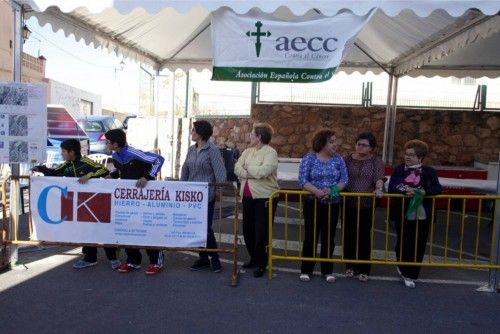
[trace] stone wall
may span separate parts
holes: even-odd
[[[370,131],[374,133],[379,144],[376,154],[381,154],[385,119],[385,108],[368,108],[356,107],[259,104],[253,106],[250,118],[236,118],[210,119],[214,127],[214,136],[217,144],[221,146],[236,147],[242,151],[248,144],[248,135],[254,121],[267,122],[276,130],[270,145],[276,148],[280,157],[301,157],[310,149],[312,137],[317,130],[326,127],[334,130],[339,144],[338,150],[342,155],[354,150],[354,141],[357,134],[363,131]],[[472,166],[474,161],[486,162],[497,161],[500,148],[500,112],[480,112],[448,110],[397,109],[394,163],[401,161],[404,143],[408,140],[417,138],[426,141],[430,147],[430,152],[426,160],[426,164]]]

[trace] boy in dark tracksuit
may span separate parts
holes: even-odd
[[[81,152],[81,146],[79,141],[75,139],[69,139],[61,142],[61,152],[65,162],[53,169],[45,166],[35,166],[32,171],[40,172],[47,176],[78,177],[78,182],[82,184],[86,183],[91,178],[96,178],[108,176],[109,172],[105,166],[101,165],[86,157],[82,157]],[[82,250],[84,258],[76,262],[73,266],[76,270],[96,265],[97,263],[97,247],[84,246]],[[117,257],[117,248],[113,247],[104,247],[107,258],[111,261],[111,269],[117,269],[121,264]]]
[[[157,154],[138,150],[127,145],[125,132],[120,129],[112,129],[105,133],[107,149],[113,151],[112,158],[115,169],[107,178],[136,179],[136,186],[140,188],[145,187],[147,181],[155,179],[163,164],[164,158]],[[118,269],[119,272],[126,273],[140,268],[142,257],[139,249],[133,248],[126,248],[127,262],[121,265]],[[160,250],[148,249],[146,251],[150,260],[150,264],[145,273],[149,275],[157,274],[163,266],[163,254]]]

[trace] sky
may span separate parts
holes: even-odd
[[[105,49],[95,49],[93,44],[85,45],[83,40],[76,42],[73,34],[65,38],[62,30],[54,33],[50,24],[40,27],[36,18],[32,17],[27,21],[27,25],[33,33],[24,45],[24,52],[37,57],[42,55],[47,59],[46,66],[46,77],[102,96],[102,107],[129,113],[137,113],[139,105],[139,64],[119,57],[114,53],[110,53]],[[120,63],[122,59],[125,64],[122,69]]]

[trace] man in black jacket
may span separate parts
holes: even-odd
[[[81,147],[80,142],[76,139],[67,139],[61,143],[61,153],[65,162],[53,169],[45,166],[37,166],[33,168],[33,171],[42,173],[46,176],[73,177],[77,177],[79,183],[84,184],[91,178],[106,177],[109,173],[106,167],[86,157],[82,157],[81,152]],[[82,251],[84,257],[72,266],[76,269],[81,269],[92,266],[97,264],[97,247],[83,246]],[[107,258],[111,261],[111,269],[117,269],[121,264],[117,257],[117,248],[113,247],[104,247]]]

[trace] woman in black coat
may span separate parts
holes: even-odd
[[[442,189],[435,170],[431,167],[422,165],[422,161],[428,153],[428,147],[425,142],[418,140],[410,140],[405,145],[404,164],[397,166],[394,171],[389,183],[388,193],[402,194],[406,195],[404,210],[400,199],[391,199],[391,218],[395,223],[397,237],[396,250],[397,261],[421,263],[425,252],[432,215],[432,199],[424,198],[422,202],[417,201],[418,197],[436,195],[441,193]],[[414,288],[421,266],[409,266],[399,265],[398,270],[406,287]]]

